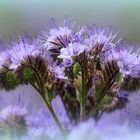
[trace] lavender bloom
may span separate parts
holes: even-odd
[[[45,47],[47,51],[51,49],[53,49],[59,47],[65,46],[69,43],[72,38],[73,31],[72,30],[72,26],[73,28],[72,22],[71,22],[66,19],[64,21],[64,25],[60,26],[57,26],[55,21],[53,20],[52,24],[54,25],[52,29],[49,32],[49,36],[47,33],[43,33],[44,37],[45,35],[45,40],[46,40],[44,44],[43,45],[44,49]]]
[[[26,108],[22,108],[21,110],[21,108],[17,106],[13,106],[12,108],[12,106],[8,106],[7,108],[2,109],[1,113],[0,111],[0,115],[1,117],[0,118],[3,119],[5,119],[8,115],[13,114],[14,115],[18,114],[20,116],[24,115],[28,112],[24,109]]]
[[[68,135],[67,140],[74,140],[72,139],[79,140],[97,140],[109,140],[107,139],[116,140],[133,140],[131,139],[139,140],[140,136],[139,134],[139,130],[135,131],[135,132],[130,129],[127,123],[123,124],[124,125],[120,125],[113,123],[109,122],[105,122],[105,121],[97,125],[95,123],[93,120],[89,120],[89,121],[82,123],[71,131],[72,132]]]
[[[88,37],[89,38],[85,39],[85,43],[88,44],[89,48],[89,52],[94,47],[97,45],[102,46],[108,46],[109,44],[113,44],[113,41],[117,35],[117,33],[115,34],[113,34],[113,32],[111,28],[107,28],[106,26],[106,28],[97,26],[92,26],[88,28],[87,26],[87,32],[86,30]]]
[[[61,133],[57,126],[54,122],[51,116],[50,117],[50,113],[46,110],[47,109],[43,107],[39,112],[37,115],[35,111],[35,114],[28,117],[27,119],[28,125],[29,135],[32,135],[33,137],[37,137],[42,138],[44,137],[53,138]],[[65,129],[70,129],[72,127],[70,123],[67,115],[63,105],[60,98],[58,97],[56,97],[52,102],[52,107],[53,107],[55,112],[61,123]],[[33,136],[32,133],[33,134],[35,135]]]
[[[21,124],[17,124],[20,123],[20,120],[22,124],[23,123],[22,121],[22,117],[24,120],[27,113],[27,110],[25,108],[21,108],[17,106],[9,106],[1,110],[0,115],[0,126],[3,127],[5,126],[3,126],[4,124],[8,126],[9,124],[11,128],[12,126],[13,128],[13,124],[15,127],[18,127],[18,125],[23,125]]]
[[[27,108],[28,101],[26,98],[26,103],[24,99],[23,101],[24,94],[11,94],[13,95],[6,93],[1,93],[1,100],[0,109],[1,107],[0,116],[0,130],[2,131],[6,129],[10,129],[10,131],[14,131],[13,130],[17,129],[17,131],[21,131],[18,133],[22,132],[20,133],[25,133],[26,131],[26,120],[27,114],[28,112],[26,106]],[[10,102],[9,99],[7,99],[7,96],[10,97]],[[8,95],[5,95],[6,94]]]
[[[10,134],[12,139],[16,137],[20,137],[26,134],[27,130],[26,119],[27,110],[25,108],[21,108],[17,106],[9,106],[7,107],[2,110],[1,109],[0,116],[0,131],[3,137],[4,136],[8,134],[4,133],[8,130]]]
[[[121,72],[124,77],[128,76],[135,77],[139,77],[140,73],[140,59],[137,54],[136,55],[133,51],[132,53],[133,49],[132,47],[127,47],[129,48],[123,49],[120,51],[113,49],[111,54],[108,56],[108,60],[114,60],[116,61],[119,68],[120,74]]]
[[[55,65],[50,66],[50,70],[54,76],[55,78],[62,79],[67,79],[67,77],[66,77],[64,72],[65,68],[63,65],[57,65],[53,64]]]
[[[35,57],[39,55],[41,54],[39,53],[41,53],[37,44],[36,43],[30,44],[29,42],[25,42],[21,41],[18,43],[14,43],[11,49],[7,51],[11,61],[11,65],[10,68],[12,69],[16,69],[21,63],[23,61],[29,57],[31,57],[29,56]]]
[[[87,48],[88,47],[81,44],[74,42],[76,43],[71,43],[67,46],[69,47],[63,48],[60,50],[60,54],[59,58],[68,59],[68,60],[72,60],[72,57],[77,56],[84,52]]]
[[[64,68],[71,67],[73,63],[73,61],[68,59],[67,59],[63,59],[62,65],[66,67]]]
[[[0,68],[3,68],[3,65],[7,65],[10,64],[10,58],[7,52],[8,51],[4,51],[0,53]]]

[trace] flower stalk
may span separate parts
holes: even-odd
[[[62,132],[63,130],[63,128],[61,124],[54,111],[50,104],[48,102],[45,96],[46,92],[45,94],[45,88],[43,84],[40,76],[36,70],[32,67],[30,67],[34,70],[35,74],[36,74],[38,87],[34,84],[30,82],[33,87],[38,91],[43,101],[47,107],[53,118],[56,124],[59,128]]]
[[[82,120],[83,119],[85,115],[85,111],[86,99],[86,93],[87,95],[86,90],[86,74],[84,70],[82,70],[82,86],[81,97],[81,101],[80,105],[81,107],[80,116],[80,120]]]

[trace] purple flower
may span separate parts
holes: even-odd
[[[19,43],[15,43],[14,46],[12,46],[8,53],[9,53],[10,61],[11,59],[11,64],[10,68],[12,69],[16,69],[21,63],[23,61],[29,57],[31,56],[33,57],[37,57],[41,53],[37,44],[30,44],[29,42],[25,42],[21,41]]]
[[[122,50],[117,48],[112,49],[112,54],[111,52],[107,59],[110,60],[114,60],[116,61],[119,68],[120,74],[121,72],[124,77],[126,77],[124,76],[139,77],[140,75],[140,58],[137,53],[135,53],[133,52],[133,48],[132,46],[126,47],[124,47],[123,45]]]
[[[89,50],[90,50],[97,45],[101,46],[104,45],[102,46],[107,46],[111,43],[112,45],[113,41],[117,35],[117,33],[114,34],[111,28],[96,26],[94,25],[95,26],[87,27],[87,30],[86,30],[88,38],[85,39],[85,43],[88,44],[89,48]]]
[[[72,57],[77,56],[84,52],[87,48],[88,47],[81,44],[74,42],[76,43],[71,43],[67,46],[69,47],[63,48],[61,49],[60,52],[59,58],[67,59],[72,60]]]
[[[21,136],[26,134],[27,130],[26,120],[27,110],[25,108],[21,108],[17,106],[9,106],[1,110],[0,115],[0,127],[1,133],[2,131],[4,136],[5,135],[6,130],[10,130],[9,131],[10,134],[11,132],[12,136]]]
[[[53,64],[55,65],[50,66],[50,70],[54,76],[55,78],[62,79],[67,79],[67,77],[66,77],[64,72],[65,68],[63,65],[57,65]]]
[[[25,116],[27,112],[28,111],[24,108],[21,108],[17,106],[9,106],[1,110],[0,115],[0,119],[2,120],[6,120],[8,117],[13,116]],[[15,119],[14,121],[16,121]]]
[[[36,112],[32,115],[28,117],[27,121],[29,128],[29,135],[35,134],[33,135],[36,137],[41,137],[45,136],[46,137],[50,137],[52,138],[57,135],[60,134],[60,131],[58,127],[55,123],[51,116],[50,115],[50,114],[46,108],[42,107],[38,113],[36,115]],[[64,107],[60,98],[60,97],[57,96],[52,102],[52,106],[60,121],[64,128],[68,130],[69,129],[72,127],[69,120]]]
[[[73,63],[73,61],[69,59],[63,59],[62,65],[66,68],[69,67],[71,67]]]
[[[4,51],[0,53],[0,68],[3,68],[3,65],[7,65],[10,64],[10,58],[7,51]]]
[[[65,19],[64,22],[65,23],[61,26],[56,25],[56,23],[53,19],[53,27],[54,28],[50,29],[49,34],[45,33],[43,33],[44,36],[46,41],[43,44],[43,48],[46,48],[47,51],[51,49],[53,49],[59,47],[66,46],[70,41],[71,43],[72,35],[73,37],[73,33],[72,29],[73,27],[72,23],[74,23],[67,20],[69,19]]]

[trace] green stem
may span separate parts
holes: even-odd
[[[61,131],[63,131],[63,128],[55,113],[51,106],[47,101],[45,96],[43,96],[43,95],[37,87],[32,83],[30,83],[39,93],[39,94],[41,97],[43,101],[49,110],[49,111],[51,114],[54,120]]]
[[[86,98],[86,93],[87,95],[86,91],[86,87],[87,89],[86,84],[86,74],[84,69],[82,69],[82,87],[81,98],[80,109],[81,107],[80,116],[80,120],[82,120],[84,118],[85,114]]]
[[[91,111],[89,113],[84,119],[86,120],[87,119],[95,114],[99,107],[107,92],[113,84],[114,82],[113,80],[104,90],[101,97],[100,98],[98,102],[95,107],[93,107]]]
[[[63,131],[63,128],[55,113],[50,104],[49,104],[44,96],[41,96],[44,102],[48,108],[54,120],[61,131]]]
[[[44,89],[46,87],[44,87],[40,76],[34,67],[30,66],[34,71],[36,74],[38,83],[37,83],[39,88],[35,87],[37,86],[35,85],[34,84],[30,82],[30,83],[39,93],[43,100],[45,104],[49,110],[54,120],[61,131],[63,131],[63,128],[60,122],[55,113],[53,109],[50,105],[46,99]]]

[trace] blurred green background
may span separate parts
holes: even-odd
[[[103,25],[107,25],[112,26],[116,28],[122,29],[122,33],[131,41],[134,42],[139,42],[140,40],[140,0],[0,0],[0,36],[4,36],[5,35],[10,34],[13,32],[19,32],[19,33],[25,30],[31,30],[31,31],[37,28],[46,24],[47,25],[50,18],[52,17],[57,18],[57,19],[62,21],[65,16],[69,16],[72,19],[78,20],[78,24],[83,25],[83,24],[92,23]]]

